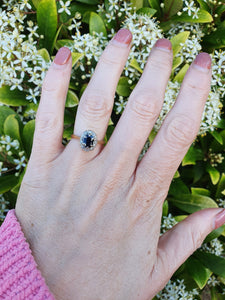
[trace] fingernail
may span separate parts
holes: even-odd
[[[71,51],[66,47],[63,47],[59,49],[55,57],[54,62],[55,64],[59,65],[63,65],[67,63],[71,55]]]
[[[155,43],[155,47],[157,47],[157,48],[167,52],[170,52],[172,50],[172,46],[171,42],[167,39],[160,39]]]
[[[199,54],[198,54],[194,62],[194,67],[202,71],[207,72],[211,69],[211,58],[209,54],[204,52],[203,52]]]
[[[225,222],[225,209],[221,209],[223,210],[219,212],[214,218],[214,228],[216,229],[223,225]]]
[[[128,29],[124,28],[123,28],[119,30],[113,38],[112,41],[113,43],[117,43],[126,45],[126,46],[130,44],[132,39],[132,34]]]

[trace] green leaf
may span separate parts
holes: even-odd
[[[143,0],[132,0],[130,1],[132,5],[132,7],[135,7],[136,9],[137,10],[143,7]]]
[[[30,120],[32,121],[27,122],[24,127],[23,130],[22,138],[24,147],[26,153],[28,158],[29,158],[31,153],[33,141],[33,137],[35,128],[35,120]]]
[[[221,119],[217,124],[217,128],[224,129],[225,129],[225,119]]]
[[[73,40],[65,39],[61,39],[63,40],[59,40],[55,43],[55,47],[58,51],[61,47],[65,47],[63,46],[70,48],[68,47],[73,47],[74,43],[74,42]]]
[[[156,11],[156,15],[159,19],[161,16],[161,12],[160,1],[158,0],[148,0],[150,7],[156,10],[157,12]]]
[[[217,184],[220,178],[220,172],[214,167],[212,167],[209,163],[206,168],[206,170],[209,174],[212,182],[214,185]]]
[[[52,50],[53,50],[57,41],[59,35],[63,27],[67,30],[67,27],[63,24],[61,24],[56,33],[54,37],[54,39],[52,45]],[[63,14],[61,14],[61,19],[63,16]],[[63,22],[65,23],[68,21],[66,20]],[[64,12],[67,17],[69,16]]]
[[[77,0],[77,2],[78,2],[91,5],[95,5],[99,4],[99,0]]]
[[[210,13],[205,10],[201,9],[200,9],[197,14],[198,18],[194,18],[191,16],[189,16],[187,12],[183,12],[181,16],[177,16],[172,17],[172,20],[178,22],[182,22],[199,23],[210,23],[214,20],[213,19]]]
[[[173,195],[177,196],[179,194],[177,193],[182,194],[190,194],[189,189],[182,180],[180,176],[179,178],[173,180],[171,183],[169,190],[169,195]]]
[[[201,261],[204,266],[209,269],[218,276],[225,277],[225,258],[220,257],[210,253],[208,253],[201,251],[196,251],[194,255],[199,261]]]
[[[172,202],[174,206],[175,206],[186,212],[191,213],[195,212],[199,210],[207,208],[211,208],[218,207],[215,201],[212,199],[206,196],[189,194],[181,194],[177,196],[173,195],[173,197],[169,197],[168,200]]]
[[[200,8],[205,10],[209,12],[210,12],[210,8],[207,3],[203,0],[197,0],[200,5]]]
[[[219,198],[223,195],[220,194],[225,190],[225,173],[222,173],[218,184],[217,186],[216,195],[215,193],[215,198]]]
[[[173,71],[178,67],[180,66],[183,61],[183,58],[181,57],[175,57],[173,60],[172,71]]]
[[[67,97],[65,105],[65,107],[74,107],[78,105],[79,104],[79,100],[77,96],[72,90],[68,90]]]
[[[212,271],[211,271],[204,266],[199,260],[193,257],[189,257],[185,264],[185,268],[186,267],[188,272],[195,281],[200,289],[203,289],[207,282],[209,278],[212,274]]]
[[[103,33],[103,36],[107,37],[107,32],[105,27],[103,19],[96,13],[95,12],[91,12],[90,16],[89,25],[89,30],[92,35],[96,32],[97,33]]]
[[[168,202],[166,199],[163,204],[163,209],[162,214],[163,216],[167,216],[168,214],[168,208],[169,210]]]
[[[7,175],[5,176],[0,176],[0,194],[2,194],[12,189],[13,187],[17,185],[19,180],[18,177],[17,177],[13,175]]]
[[[180,174],[178,170],[177,170],[174,175],[173,179],[175,179],[180,177]]]
[[[20,187],[24,176],[26,171],[26,168],[24,168],[24,169],[20,176],[19,175],[19,179],[17,185],[14,186],[11,190],[11,192],[15,193],[13,194],[18,194],[19,192]]]
[[[75,127],[71,126],[65,129],[64,130],[63,134],[63,138],[65,138],[69,140],[71,139],[71,134],[72,136],[74,128]]]
[[[44,35],[44,39],[40,40],[40,43],[43,48],[46,48],[50,54],[52,53],[54,44],[54,40],[57,28],[57,10],[56,1],[54,0],[41,0],[38,6],[37,11],[37,20],[39,28],[39,34]]]
[[[222,4],[216,8],[215,14],[218,14],[218,16],[222,15],[223,12],[224,14],[225,10],[225,5],[223,4]]]
[[[125,97],[129,96],[131,92],[130,86],[128,82],[129,79],[125,77],[120,77],[116,90],[117,94]]]
[[[174,216],[174,218],[177,222],[181,222],[182,221],[188,217],[188,215],[177,215],[179,216]]]
[[[72,53],[72,68],[78,61],[78,60],[82,58],[83,57],[83,53],[76,53],[72,52],[71,55]]]
[[[203,44],[209,46],[216,48],[220,48],[225,47],[225,21],[221,23],[217,30],[213,32],[209,35],[206,35],[203,39]]]
[[[93,3],[93,1],[91,0],[92,4],[91,2],[90,5],[83,4],[79,3],[71,3],[70,8],[71,6],[70,12],[71,10],[71,15],[73,16],[78,12],[82,15],[87,11],[96,11],[97,7],[97,6],[92,5]]]
[[[46,62],[50,62],[50,56],[47,50],[48,49],[43,48],[39,50],[38,51],[38,55],[39,53]]]
[[[190,32],[188,31],[184,31],[172,37],[170,41],[171,41],[173,50],[173,54],[175,57],[177,53],[178,54],[183,47],[184,46],[180,44],[184,44],[188,38],[190,34]]]
[[[173,81],[173,82],[178,81],[176,82],[182,83],[182,82],[187,71],[189,67],[189,64],[185,64],[177,74],[174,78]]]
[[[17,121],[16,116],[11,114],[6,119],[3,126],[4,133],[5,135],[9,135],[12,139],[16,139],[17,140],[21,143],[20,131],[18,119]]]
[[[133,58],[130,62],[130,66],[132,67],[138,71],[139,71],[142,75],[143,71],[139,65],[136,59]]]
[[[182,162],[182,166],[191,165],[195,165],[197,160],[202,160],[204,157],[204,155],[201,149],[197,149],[192,145],[189,149],[184,158]]]
[[[191,188],[191,192],[193,195],[197,195],[210,196],[210,191],[204,188],[199,188],[193,187]]]
[[[176,14],[182,9],[183,5],[183,0],[164,0],[164,13],[167,19],[172,16]]]
[[[222,226],[214,230],[209,234],[208,234],[203,243],[207,243],[212,240],[219,237],[222,233],[223,235],[223,233],[225,229],[225,225]]]
[[[15,116],[15,111],[8,107],[3,105],[4,106],[0,106],[0,135],[4,134],[3,133],[3,126],[6,119],[9,115],[14,114]]]
[[[223,139],[219,132],[214,130],[215,131],[210,131],[210,133],[222,146],[223,144]]]
[[[75,118],[74,114],[72,114],[70,109],[65,109],[64,112],[64,125],[69,125],[74,124],[74,120]]]
[[[221,291],[216,287],[212,286],[210,290],[211,294],[211,299],[209,300],[224,300],[225,298],[225,296],[221,294]]]
[[[33,3],[36,9],[37,9],[38,6],[41,1],[42,0],[32,0]]]
[[[26,93],[19,90],[18,89],[10,90],[10,86],[4,86],[0,88],[0,102],[7,105],[14,106],[19,106],[26,105],[29,103],[26,99]]]
[[[157,11],[154,9],[147,7],[143,7],[139,9],[138,8],[137,14],[144,15],[148,15],[146,16],[152,17]]]

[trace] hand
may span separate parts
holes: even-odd
[[[37,115],[32,154],[20,190],[16,207],[16,213],[40,269],[49,287],[57,299],[95,300],[99,299],[144,300],[150,299],[163,288],[174,272],[202,242],[208,233],[222,222],[216,216],[222,209],[209,209],[198,212],[190,216],[160,237],[160,226],[162,205],[175,172],[198,131],[203,110],[210,89],[211,71],[211,62],[209,54],[201,53],[190,67],[185,77],[175,105],[168,115],[150,148],[139,164],[138,157],[160,112],[167,83],[170,76],[173,56],[170,41],[163,39],[158,41],[152,50],[141,78],[130,96],[127,106],[106,146],[98,144],[93,151],[86,152],[81,149],[78,140],[72,138],[65,148],[62,144],[64,106],[70,78],[72,61],[70,51],[65,48],[60,49],[44,80],[41,99]],[[96,132],[99,141],[104,138],[112,109],[117,83],[128,56],[132,37],[128,30],[121,29],[103,52],[95,72],[81,98],[75,122],[74,133],[80,136],[84,130],[90,129]]]

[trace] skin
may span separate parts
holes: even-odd
[[[71,72],[72,61],[71,57],[65,65],[52,64],[44,80],[41,99],[38,111],[32,152],[17,200],[16,214],[31,248],[36,261],[50,289],[57,299],[120,300],[144,300],[151,299],[163,288],[174,272],[201,244],[206,236],[214,229],[215,217],[221,209],[207,209],[194,213],[160,237],[160,225],[163,201],[165,200],[172,178],[181,161],[198,132],[202,112],[210,89],[211,69],[204,69],[192,64],[185,77],[175,105],[169,114],[151,146],[141,162],[137,162],[140,153],[162,107],[166,86],[171,72],[172,60],[172,50],[168,51],[154,47],[151,52],[144,71],[136,87],[133,91],[123,114],[106,146],[98,145],[93,151],[87,152],[82,151],[78,140],[72,138],[66,147],[62,145],[64,108]],[[89,84],[81,98],[74,127],[74,134],[79,135],[87,128],[96,131],[99,140],[104,138],[113,105],[115,89],[129,53],[130,45],[114,41],[110,42],[103,53]],[[210,57],[205,54],[204,59],[209,61]]]

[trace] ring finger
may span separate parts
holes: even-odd
[[[113,106],[115,90],[120,76],[128,57],[132,35],[130,31],[126,29],[120,29],[105,49],[97,65],[94,73],[89,83],[80,100],[75,122],[74,131],[74,135],[79,136],[86,130],[92,130],[96,133],[98,141],[103,140],[106,132],[111,113]],[[72,154],[73,153],[79,154],[79,161],[84,159],[87,162],[98,154],[101,149],[101,145],[97,144],[95,150],[87,152],[81,151],[79,143],[80,142],[72,138],[68,146],[73,148]]]

